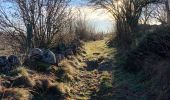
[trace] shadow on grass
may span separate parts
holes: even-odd
[[[93,91],[93,92],[91,96],[91,100],[149,100],[146,95],[148,91],[145,90],[147,90],[145,86],[150,83],[144,83],[146,84],[144,86],[143,83],[145,82],[140,81],[144,78],[142,77],[146,77],[144,73],[140,73],[135,75],[136,74],[131,74],[123,70],[121,66],[117,64],[117,62],[118,58],[113,58],[108,60],[106,60],[108,61],[102,64],[105,65],[105,63],[107,67],[99,68],[98,69],[99,71],[103,71],[112,72],[112,76],[109,80],[109,78],[106,78],[102,79],[100,86],[98,91]],[[99,67],[101,65],[100,63]],[[114,59],[114,62],[113,60]],[[142,82],[142,84],[141,83]]]
[[[85,69],[88,71],[98,70],[99,71],[112,71],[113,70],[113,66],[112,68],[113,64],[109,62],[114,62],[110,59],[105,59],[107,60],[103,62],[97,61],[99,60],[86,61],[86,63],[88,67]]]
[[[91,100],[150,100],[148,99],[147,99],[145,95],[141,95],[139,98],[139,95],[145,93],[143,92],[147,92],[144,86],[142,84],[141,85],[137,79],[138,76],[133,76],[129,74],[124,74],[124,72],[119,71],[121,70],[116,69],[117,71],[112,75],[114,75],[113,80],[111,80],[103,79],[99,87],[99,90],[98,91],[94,91],[91,96]]]
[[[91,99],[89,100],[113,100],[113,89],[112,74],[111,76],[103,75],[101,79],[101,82],[99,86],[99,90],[95,91],[94,90],[91,96]],[[114,62],[111,60],[107,60],[107,62],[101,63],[99,69],[98,67],[98,71],[105,73],[106,72],[110,73],[113,72],[113,68],[114,69],[112,64],[111,61]]]
[[[94,91],[92,92],[90,98],[91,96],[91,100],[113,100],[113,87],[112,76],[111,78],[112,74],[111,76],[102,74],[101,82],[99,86],[99,90],[98,91]],[[87,69],[89,71],[97,70],[102,73],[112,73],[114,68],[113,59],[113,58],[109,59],[106,59],[102,62],[100,62],[97,60],[88,61],[86,62],[88,66]]]
[[[98,69],[99,65],[97,60],[93,60],[89,61],[86,61],[87,66],[86,70],[88,71],[92,71],[96,69]]]

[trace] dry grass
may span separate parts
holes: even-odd
[[[94,42],[95,41],[88,42],[86,43],[84,47],[85,47],[87,55],[86,53],[87,57],[87,59],[91,60],[95,60],[101,57],[107,58],[106,57],[108,58],[112,56],[112,53],[116,51],[117,50],[113,50],[113,48],[109,48],[105,43],[105,42],[107,39],[106,37],[105,40],[96,41]]]
[[[67,61],[67,62],[75,68],[77,69],[81,69],[83,67],[87,66],[86,62],[85,64],[83,58],[83,57],[77,54],[77,55],[72,57],[72,59]]]
[[[66,60],[66,59],[62,61],[61,61],[58,68],[57,67],[56,74],[57,78],[58,76],[58,81],[64,82],[68,82],[73,81],[75,77],[74,77],[77,72],[78,74],[78,71],[76,67],[78,66],[73,62],[70,60]]]
[[[11,47],[6,44],[6,40],[4,40],[4,39],[1,35],[0,38],[0,55],[3,56],[7,56],[11,54],[12,54],[12,50]]]
[[[28,89],[20,88],[8,88],[10,89],[6,89],[2,91],[0,91],[0,97],[2,94],[2,97],[0,99],[5,100],[29,100],[33,97],[32,96]]]
[[[3,56],[7,56],[11,54],[12,54],[12,50],[0,50],[0,55]]]
[[[49,88],[51,88],[52,90],[52,88],[56,89],[62,93],[60,94],[69,94],[70,93],[70,89],[66,84],[62,83],[54,83],[50,85]]]
[[[76,71],[75,67],[70,64],[67,60],[62,61],[59,65],[65,72],[66,73],[71,74],[72,75],[76,73]]]
[[[34,87],[35,86],[35,82],[33,78],[32,80],[29,76],[21,76],[17,78],[16,78],[13,83],[13,86],[18,87]]]
[[[66,97],[70,97],[76,99],[87,99],[91,97],[89,96],[91,92],[95,90],[100,83],[101,78],[106,79],[106,76],[108,76],[107,72],[106,75],[99,77],[103,73],[99,73],[97,70],[90,72],[92,71],[87,71],[86,68],[89,67],[86,63],[87,60],[97,59],[101,61],[105,60],[105,58],[110,56],[113,51],[113,49],[108,48],[104,40],[98,40],[100,41],[89,42],[85,43],[85,46],[80,50],[81,54],[76,54],[78,55],[71,56],[67,59],[62,60],[59,64],[59,66],[51,66],[52,68],[53,69],[48,72],[50,73],[36,71],[30,70],[24,67],[21,67],[14,71],[15,75],[14,85],[13,88],[20,87],[24,90],[24,89],[27,90],[27,88],[31,89],[31,93],[33,94],[33,99],[51,99],[51,97],[60,98]],[[78,95],[80,97],[74,97]],[[76,87],[73,86],[76,85]],[[76,93],[78,94],[74,94],[74,93]],[[74,90],[75,92],[73,93]],[[83,96],[80,95],[85,95]]]
[[[23,67],[19,67],[21,68],[18,68],[18,74],[22,76],[28,76],[29,75],[27,69]]]

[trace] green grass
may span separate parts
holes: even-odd
[[[104,90],[110,89],[112,88],[112,84],[111,79],[112,81],[111,71],[99,71],[97,68],[91,71],[90,71],[85,68],[89,67],[86,61],[95,61],[98,63],[107,62],[112,63],[114,55],[114,53],[117,51],[113,48],[109,48],[105,43],[106,39],[104,40],[100,40],[96,41],[86,42],[81,53],[64,60],[59,63],[59,66],[50,66],[42,63],[38,63],[37,69],[43,71],[34,71],[34,73],[26,68],[22,67],[15,71],[14,71],[12,76],[23,76],[28,77],[27,80],[31,82],[32,80],[34,83],[30,91],[35,92],[37,93],[33,93],[34,97],[33,99],[44,99],[48,98],[51,94],[46,93],[46,91],[50,91],[55,93],[59,90],[59,94],[64,94],[64,96],[67,95],[70,100],[87,100],[92,99],[93,94],[103,89]],[[50,73],[44,73],[50,68],[51,68]],[[25,83],[21,83],[22,86]],[[107,100],[108,97],[105,96]],[[22,88],[25,89],[27,88]],[[104,92],[106,91],[101,91]],[[106,93],[101,93],[104,94]]]
[[[106,38],[105,40],[93,41],[92,41],[85,43],[84,49],[85,48],[87,55],[86,53],[86,58],[89,60],[96,60],[96,59],[101,57],[108,58],[112,57],[114,52],[116,51],[116,49],[110,48],[105,44]],[[100,55],[95,55],[94,53],[98,53]]]

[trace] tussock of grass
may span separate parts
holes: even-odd
[[[70,93],[70,89],[66,84],[62,83],[55,83],[51,84],[48,88],[49,93],[50,92],[54,92],[58,91],[61,95],[69,94]]]
[[[22,88],[8,88],[10,89],[6,89],[2,91],[1,89],[0,92],[0,98],[3,100],[28,100],[32,99],[32,95],[29,91],[29,90]]]
[[[72,58],[74,59],[66,61],[72,66],[77,69],[79,69],[85,66],[87,66],[86,63],[83,62],[83,58],[79,55],[76,56]]]
[[[74,76],[77,72],[77,71],[75,67],[77,65],[73,66],[73,64],[72,64],[67,60],[63,61],[59,64],[59,66],[56,71],[56,74],[59,79],[59,81],[66,82],[64,81],[68,82],[69,81],[73,81],[74,80]]]
[[[70,89],[66,84],[57,82],[53,82],[47,79],[43,79],[41,80],[37,80],[35,88],[36,90],[36,92],[34,92],[34,98],[37,99],[51,99],[51,97],[60,98],[60,99],[65,97],[69,96],[70,92]]]
[[[28,76],[28,73],[26,68],[22,67],[18,68],[18,74],[22,76]]]
[[[21,76],[17,78],[13,81],[13,86],[18,87],[34,87],[35,83],[33,79],[32,79],[28,76]]]
[[[69,64],[75,68],[78,69],[80,66],[78,62],[70,61],[68,61]]]
[[[36,90],[38,93],[41,92],[43,92],[41,93],[45,92],[51,83],[51,81],[47,79],[38,79],[40,80],[36,80],[36,85],[34,86]]]
[[[14,70],[11,74],[11,75],[16,76],[14,80],[12,80],[13,84],[12,85],[16,87],[33,87],[35,84],[34,80],[29,77],[29,75],[28,70],[24,67],[19,67],[18,69]]]
[[[83,62],[83,60],[82,56],[78,55],[76,55],[76,57],[79,62]]]
[[[59,66],[65,71],[65,73],[71,74],[72,75],[76,73],[75,71],[76,71],[74,67],[75,66],[73,66],[69,63],[66,61],[62,61]]]
[[[28,70],[24,67],[18,67],[18,68],[12,71],[11,71],[10,75],[13,76],[28,76],[29,74],[28,75]]]

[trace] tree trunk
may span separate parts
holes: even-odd
[[[32,46],[30,45],[32,45],[32,41],[33,33],[32,24],[28,24],[27,27],[27,53],[29,51]]]
[[[165,5],[167,13],[167,23],[169,27],[170,25],[170,9],[169,4],[169,0],[166,0],[165,3]]]

